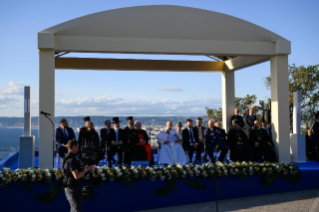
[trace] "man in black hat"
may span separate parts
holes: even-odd
[[[229,146],[230,150],[230,156],[231,160],[235,162],[238,161],[240,162],[245,161],[251,161],[252,157],[251,156],[250,146],[249,145],[247,136],[240,126],[241,121],[234,119],[232,122],[232,126],[229,131],[227,137],[227,145]]]
[[[117,152],[118,153],[119,159],[118,164],[122,164],[123,160],[123,151],[127,144],[127,138],[124,130],[120,128],[120,121],[118,117],[113,117],[112,121],[113,127],[113,128],[110,133],[110,137],[108,145],[108,156],[109,166],[111,167],[112,165],[111,160],[114,156]]]
[[[275,152],[270,141],[269,136],[266,130],[260,127],[260,125],[259,120],[255,120],[254,123],[254,129],[250,132],[249,139],[250,144],[252,149],[253,149],[253,155],[254,161],[259,161],[263,162],[264,161],[273,162],[277,162],[277,157]],[[264,156],[263,160],[262,156]]]
[[[81,152],[85,147],[97,147],[93,150],[98,154],[98,161],[102,160],[105,159],[104,154],[101,148],[100,149],[101,146],[99,136],[95,129],[94,128],[94,124],[91,120],[86,118],[85,127],[81,129],[79,136],[79,140],[80,148]],[[100,165],[98,164],[100,163],[96,162],[96,165]],[[82,159],[82,154],[81,157]]]
[[[91,123],[90,117],[88,116],[86,117],[83,118],[83,119],[85,123],[85,126],[81,127],[79,131],[79,136],[78,140],[79,144],[79,149],[81,152],[81,146],[83,139],[84,141],[84,135],[83,137],[85,130],[86,132],[87,128]]]
[[[319,113],[318,111],[315,115],[315,122],[312,129],[314,134],[316,148],[317,154],[316,160],[319,161]]]

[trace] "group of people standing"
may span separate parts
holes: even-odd
[[[259,121],[255,115],[253,115],[253,109],[250,109],[249,114],[244,118],[238,114],[239,110],[236,107],[235,113],[231,118],[232,127],[227,133],[221,127],[219,122],[214,122],[214,120],[209,120],[207,127],[202,126],[202,118],[197,118],[196,122],[196,126],[193,126],[193,122],[190,118],[186,120],[186,128],[182,130],[182,125],[180,122],[176,124],[176,130],[172,128],[172,123],[169,121],[166,126],[157,136],[158,141],[160,144],[160,151],[158,155],[158,162],[170,164],[175,162],[184,163],[187,161],[185,155],[188,155],[189,161],[195,163],[203,160],[208,162],[207,154],[211,160],[215,160],[214,153],[216,150],[220,151],[218,160],[222,162],[230,149],[230,159],[233,161],[264,161],[277,162],[277,158],[272,140],[271,131],[267,126],[267,122],[263,121],[261,126]],[[195,159],[193,161],[193,154],[196,153]],[[246,132],[242,129],[246,125]],[[204,155],[202,159],[201,155],[204,150]]]
[[[118,163],[130,165],[132,160],[137,161],[141,161],[145,160],[150,161],[151,166],[154,162],[151,148],[149,144],[149,137],[145,130],[143,130],[141,122],[137,121],[134,124],[133,117],[127,117],[127,125],[124,129],[120,128],[120,121],[118,117],[113,117],[112,123],[110,119],[105,121],[105,127],[100,130],[100,136],[94,128],[94,124],[89,117],[84,117],[85,126],[80,129],[78,141],[80,151],[82,146],[89,142],[98,142],[103,152],[107,154],[109,165],[110,166],[117,161],[114,158],[115,154],[118,154]],[[73,129],[69,127],[66,119],[61,119],[60,123],[60,127],[56,129],[55,136],[55,141],[57,146],[57,150],[62,159],[67,152],[67,144],[69,140],[76,139]],[[100,154],[99,157],[100,160],[104,159],[104,154]]]
[[[209,119],[207,127],[203,126],[202,118],[197,118],[195,126],[192,119],[186,119],[186,127],[182,130],[182,123],[178,122],[173,130],[173,123],[169,120],[166,125],[156,136],[159,145],[159,149],[157,161],[164,164],[183,163],[187,163],[187,155],[189,158],[189,162],[197,163],[203,160],[208,162],[207,154],[211,160],[215,160],[214,153],[218,149],[220,152],[218,160],[223,161],[229,149],[231,161],[265,161],[276,162],[277,158],[274,150],[271,134],[271,130],[267,127],[267,123],[263,122],[261,127],[251,108],[249,114],[244,118],[238,114],[239,110],[236,108],[235,113],[231,118],[232,127],[227,133],[221,128],[220,123]],[[80,151],[85,142],[97,141],[104,153],[99,156],[103,160],[105,152],[107,155],[109,166],[115,163],[114,155],[118,153],[118,163],[123,164],[130,165],[132,161],[149,161],[151,165],[155,163],[151,147],[149,143],[150,139],[146,131],[142,129],[142,123],[139,121],[134,121],[132,116],[127,117],[127,125],[124,129],[120,128],[120,121],[118,117],[113,117],[112,120],[105,120],[105,127],[101,129],[100,134],[94,129],[94,124],[89,117],[84,117],[85,126],[80,129],[78,141]],[[60,127],[56,129],[55,136],[55,140],[59,154],[62,158],[67,152],[67,144],[69,140],[76,139],[72,128],[68,127],[68,123],[66,119],[60,120]],[[246,126],[246,132],[242,129]],[[193,161],[194,152],[196,156]],[[204,151],[204,157],[201,156]]]

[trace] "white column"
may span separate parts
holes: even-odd
[[[51,114],[50,118],[54,121],[55,113],[55,54],[54,50],[44,50],[40,49],[39,52],[39,168],[53,168],[53,160],[54,162],[53,153],[53,138],[54,130],[52,124],[45,116],[40,113],[43,111]]]
[[[271,110],[272,132],[272,139],[273,139],[278,159],[281,162],[291,162],[290,151],[290,142],[289,107],[288,68],[288,58],[287,54],[282,56],[277,56],[271,57]]]
[[[230,119],[233,113],[234,113],[235,103],[235,94],[234,75],[234,71],[225,71],[223,72],[222,73],[222,112],[223,110],[222,118],[223,116],[222,121],[223,127],[227,133],[231,126],[230,123]]]

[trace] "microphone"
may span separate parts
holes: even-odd
[[[51,116],[51,114],[43,111],[41,111],[41,114],[44,114],[45,116],[48,115],[46,116]]]

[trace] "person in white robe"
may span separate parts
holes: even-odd
[[[174,129],[172,129],[172,123],[173,122],[169,121],[166,124],[166,128],[162,129],[157,135],[156,137],[161,146],[158,155],[158,163],[168,164],[179,163],[181,164],[186,163],[186,158],[184,150],[180,144],[177,142],[182,139],[179,133]]]

